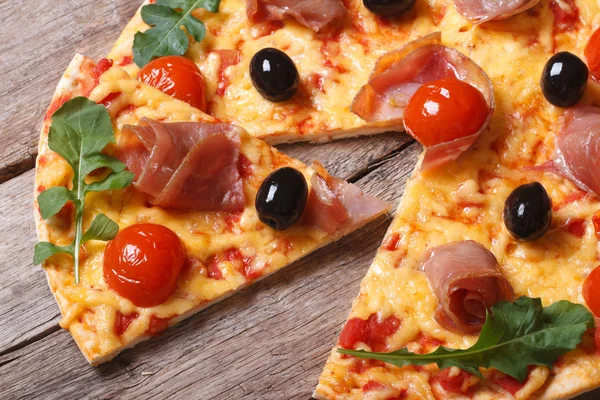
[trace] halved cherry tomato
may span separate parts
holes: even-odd
[[[176,289],[178,277],[185,261],[185,253],[179,237],[171,230],[163,226],[155,224],[135,224],[120,231],[115,238],[108,243],[104,256],[103,272],[105,280],[110,288],[140,307],[150,307],[158,305],[166,301]]]
[[[587,305],[596,316],[600,318],[600,265],[592,271],[584,281],[582,289],[582,293]]]
[[[206,111],[205,84],[204,79],[198,67],[190,60],[182,56],[164,56],[156,59],[150,62],[142,68],[138,74],[138,80],[150,85],[173,97],[186,102],[202,111]]]
[[[435,81],[425,84],[418,89],[410,100],[404,112],[404,123],[408,133],[425,146],[431,146],[472,135],[478,132],[487,118],[489,109],[483,94],[473,86],[456,78],[449,78]]]
[[[597,29],[592,35],[589,40],[584,52],[585,57],[588,64],[588,67],[591,75],[595,80],[600,81],[600,29]]]

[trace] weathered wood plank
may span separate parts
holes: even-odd
[[[58,308],[54,305],[41,270],[32,265],[32,252],[35,241],[35,229],[31,209],[32,203],[33,169],[0,185],[0,214],[4,223],[4,231],[10,234],[0,244],[0,265],[7,265],[5,273],[0,274],[0,335],[0,354],[15,346],[19,346],[30,341],[43,333],[58,329],[56,323],[59,315]],[[367,170],[369,165],[412,142],[406,134],[390,133],[369,138],[365,137],[352,140],[346,140],[318,145],[296,144],[281,146],[281,150],[306,162],[316,159],[320,160],[335,175],[346,178]],[[27,293],[41,301],[34,305],[23,303],[17,293]]]
[[[289,399],[307,399],[314,388],[321,369],[347,315],[353,298],[358,291],[358,284],[368,267],[388,225],[384,217],[362,230],[306,258],[295,265],[212,307],[156,338],[122,354],[112,362],[96,368],[88,367],[66,331],[55,332],[43,339],[0,357],[0,377],[4,395],[8,398],[68,398],[80,396],[95,398],[149,398],[154,397],[230,399],[234,398]],[[402,152],[390,158],[379,168],[360,179],[357,184],[366,190],[396,204],[420,150],[419,146],[413,145]],[[30,318],[36,318],[37,313],[28,313]]]
[[[0,263],[2,270],[0,277],[0,354],[8,348],[29,342],[42,333],[58,329],[57,322],[59,311],[49,290],[42,269],[32,265],[33,247],[36,241],[35,226],[32,213],[33,193],[33,169],[24,174],[0,185],[0,219],[2,223],[2,240],[0,240]],[[29,313],[34,307],[36,309],[35,316]]]
[[[42,119],[58,81],[75,53],[80,52],[94,58],[105,56],[141,2],[125,0],[65,0],[60,2],[43,0],[28,3],[1,1],[0,8],[3,22],[0,26],[0,53],[4,55],[0,59],[0,102],[3,106],[0,110],[0,183],[33,167]]]

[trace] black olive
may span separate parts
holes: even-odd
[[[276,230],[284,230],[290,227],[300,219],[306,205],[308,194],[308,189],[306,181],[303,175],[296,169],[289,167],[284,167],[273,172],[263,181],[259,189],[256,197],[255,206],[260,220],[267,225]]]
[[[552,217],[552,203],[544,187],[539,182],[535,182],[517,187],[509,196],[505,203],[504,212],[503,216],[505,225],[512,236],[523,241],[529,241],[534,240],[542,236],[548,229],[551,223]]]
[[[549,59],[544,68],[541,79],[541,83],[542,91],[546,99],[552,104],[559,107],[570,107],[576,104],[582,97],[587,84],[589,73],[588,67],[580,58],[573,54],[568,52],[559,52]]]
[[[266,99],[273,102],[279,102],[289,100],[296,92],[299,85],[299,77],[297,69],[294,63],[289,56],[280,50],[273,48],[266,48],[257,52],[250,61],[250,76],[253,84],[257,91]]]
[[[370,11],[375,14],[386,17],[390,17],[397,16],[407,11],[412,8],[415,3],[415,0],[363,0],[364,6]]]

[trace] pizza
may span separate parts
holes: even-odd
[[[373,220],[388,210],[387,204],[328,174],[318,162],[309,167],[277,151],[270,144],[295,141],[321,141],[394,130],[407,132],[424,146],[423,152],[323,372],[313,396],[318,399],[486,399],[567,398],[600,385],[600,335],[593,315],[600,315],[600,213],[598,159],[600,148],[600,18],[600,4],[595,0],[404,0],[390,1],[368,0],[159,0],[144,2],[105,59],[97,62],[77,54],[61,80],[45,117],[36,169],[36,221],[41,242],[36,249],[62,313],[61,327],[68,329],[90,363],[102,363],[129,347]]]
[[[531,348],[511,348],[513,356],[501,356],[487,351],[477,365],[444,362],[448,350],[479,348],[491,337],[492,318],[486,319],[486,309],[499,312],[507,303],[537,311],[564,300],[588,306],[598,316],[596,283],[600,254],[600,206],[597,167],[600,146],[598,84],[589,78],[598,79],[600,4],[595,1],[488,2],[484,1],[430,1],[431,7],[447,5],[446,14],[429,28],[442,32],[424,37],[380,58],[370,79],[354,99],[362,104],[360,116],[369,121],[382,121],[402,126],[426,148],[407,184],[393,220],[364,279],[338,341],[325,366],[313,396],[317,399],[549,399],[570,398],[600,385],[597,332],[582,325],[580,343],[542,363],[531,363]],[[377,104],[403,88],[412,95],[405,109],[386,109]],[[444,80],[453,75],[477,88],[483,97],[468,95],[466,89]],[[454,53],[457,48],[485,73],[468,67]],[[474,11],[480,19],[470,26],[465,10]],[[442,111],[445,103],[448,114],[430,112],[433,106]],[[498,21],[514,13],[501,10],[512,5],[516,15]],[[553,352],[539,340],[540,352]],[[429,357],[429,361],[417,361],[421,355]],[[461,125],[457,136],[453,124]],[[561,75],[569,74],[569,84]],[[489,78],[489,86],[480,84]]]
[[[300,258],[358,228],[386,212],[388,205],[348,183],[330,176],[320,164],[306,165],[281,153],[237,126],[216,122],[215,118],[129,76],[124,70],[107,62],[96,63],[87,57],[76,55],[63,76],[47,113],[41,137],[36,170],[36,224],[39,237],[48,246],[67,246],[77,234],[81,198],[70,197],[54,208],[55,215],[46,215],[58,200],[46,198],[78,185],[77,176],[87,179],[85,206],[81,208],[81,225],[85,228],[77,266],[73,268],[75,254],[53,254],[43,263],[50,287],[61,309],[61,327],[69,330],[87,360],[93,365],[108,361],[122,350],[154,335],[181,320],[292,263]],[[74,168],[68,156],[78,144],[82,147],[81,168]],[[107,143],[99,136],[104,123],[115,135],[118,143]],[[89,130],[84,127],[80,139],[70,132],[92,120]],[[107,245],[105,232],[121,228]],[[121,180],[134,178],[134,185],[122,188]],[[86,134],[94,143],[86,144]],[[114,171],[103,180],[110,167]],[[96,153],[85,146],[96,146]]]

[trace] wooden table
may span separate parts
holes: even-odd
[[[160,336],[120,355],[114,361],[94,368],[87,364],[69,334],[58,327],[59,312],[48,288],[41,268],[32,266],[32,250],[36,240],[32,211],[33,169],[41,120],[56,84],[75,52],[80,52],[97,59],[105,55],[138,5],[138,0],[80,0],[11,2],[0,0],[0,55],[0,105],[0,218],[1,224],[0,258],[0,399],[136,398],[271,399],[309,399],[330,350],[334,344],[364,275],[386,230],[388,218],[381,218],[359,231],[182,323]],[[404,134],[391,133],[374,137],[340,141],[321,145],[301,144],[280,146],[281,150],[304,161],[319,159],[335,175],[356,183],[363,189],[396,205],[421,148]]]

